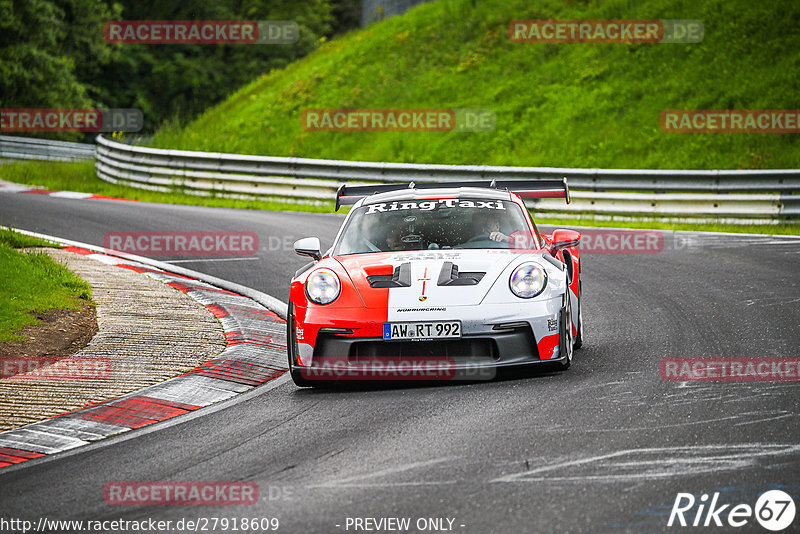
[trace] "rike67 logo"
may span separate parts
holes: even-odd
[[[708,494],[703,494],[698,500],[695,495],[687,493],[678,493],[671,510],[667,526],[698,527],[707,527],[711,526],[739,528],[752,523],[754,518],[763,528],[772,531],[781,531],[792,525],[795,517],[795,503],[790,495],[780,490],[770,490],[760,495],[753,506],[741,503],[736,505],[719,503],[720,492],[715,492],[710,500]]]

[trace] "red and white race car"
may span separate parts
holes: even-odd
[[[541,235],[526,208],[522,198],[564,198],[569,202],[567,180],[517,180],[340,187],[335,205],[354,204],[330,249],[323,253],[315,236],[295,241],[295,251],[315,260],[297,272],[291,283],[287,328],[289,370],[296,385],[307,386],[349,380],[401,380],[488,379],[500,368],[553,362],[566,369],[571,364],[574,348],[580,347],[583,335],[579,243],[581,235],[573,230],[557,230],[551,235]]]

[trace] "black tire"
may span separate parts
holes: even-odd
[[[578,323],[577,330],[577,334],[575,337],[574,348],[578,349],[582,347],[583,339],[583,331],[582,308],[582,282],[579,278],[578,303],[578,313],[577,317]]]
[[[568,369],[571,365],[574,352],[574,337],[572,334],[572,321],[571,300],[567,289],[565,296],[565,305],[562,314],[562,326],[567,326],[561,329],[560,345],[565,351],[559,355],[562,360],[560,366],[562,370]]]
[[[294,333],[294,328],[293,307],[290,301],[289,305],[286,324],[287,324],[287,333],[286,337],[287,341],[287,345],[288,367],[290,375],[296,386],[303,387],[313,387],[314,384],[311,383],[302,377],[300,371],[295,368],[294,364],[296,352],[296,347]]]

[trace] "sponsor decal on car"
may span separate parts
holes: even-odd
[[[419,201],[410,201],[368,204],[366,214],[371,214],[379,212],[387,212],[403,210],[411,210],[432,211],[440,207],[449,208],[459,207],[460,208],[479,208],[501,210],[506,209],[501,200],[493,201],[473,200],[449,198],[442,198],[438,199]]]
[[[413,252],[409,252],[399,253],[392,256],[392,259],[396,261],[404,261],[417,260],[421,261],[432,260],[441,260],[458,259],[462,257],[462,254],[458,252],[443,252],[421,251],[415,251]]]
[[[421,308],[400,308],[396,310],[397,313],[410,312],[442,312],[447,311],[447,307],[425,307]]]

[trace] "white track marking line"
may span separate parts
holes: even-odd
[[[74,192],[66,191],[57,191],[48,195],[56,198],[79,199],[87,199],[94,195],[91,193]]]
[[[397,482],[375,483],[357,483],[335,484],[328,484],[309,486],[311,488],[353,488],[386,487],[398,487],[421,486],[443,485],[454,484],[459,481],[453,480],[446,480],[447,481],[413,482]]]
[[[359,483],[354,481],[366,479],[373,479],[378,477],[385,476],[408,471],[416,468],[439,464],[445,462],[456,459],[458,457],[443,457],[425,461],[412,463],[380,470],[370,473],[356,475],[331,482],[307,486],[311,488],[318,487],[341,487],[370,486],[376,486],[383,485],[387,486],[396,485],[427,485],[448,483],[453,483],[456,481],[440,481],[424,482],[402,483]]]
[[[756,458],[792,454],[800,452],[800,445],[749,443],[732,445],[717,445],[628,449],[600,455],[562,462],[496,478],[489,482],[579,481],[591,480],[606,481],[631,481],[640,479],[665,478],[749,467],[756,464]],[[593,464],[607,472],[601,475],[581,474],[561,476],[550,476],[543,474],[560,469],[585,465]],[[659,458],[651,460],[624,460],[613,462],[605,461],[637,454],[656,454]],[[615,467],[639,466],[646,468],[640,472],[628,473],[612,473]],[[662,468],[662,472],[655,471],[654,468]]]
[[[769,422],[790,417],[794,417],[796,414],[787,413],[789,414],[778,415],[770,417],[757,420],[751,421],[742,422],[734,424],[733,426],[740,426],[754,424],[764,422]]]

